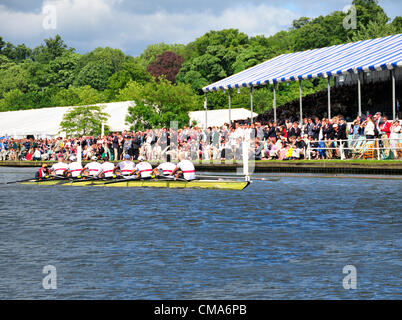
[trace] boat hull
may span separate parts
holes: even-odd
[[[87,186],[110,187],[125,187],[160,188],[194,188],[199,189],[232,190],[242,190],[248,186],[250,182],[246,181],[199,180],[188,181],[170,180],[119,180],[115,181],[95,180],[82,180],[78,181],[62,180],[49,180],[43,181],[32,180],[23,182],[19,184],[30,185],[40,185],[51,186],[55,185],[72,186]]]

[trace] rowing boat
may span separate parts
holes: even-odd
[[[251,183],[247,181],[212,180],[195,180],[189,181],[166,179],[136,180],[138,179],[122,179],[100,180],[77,180],[73,181],[69,180],[45,180],[39,181],[34,179],[18,183],[26,185],[45,185],[82,186],[114,187],[143,187],[166,188],[187,188],[210,189],[235,190],[242,190],[248,186]]]

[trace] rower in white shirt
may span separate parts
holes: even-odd
[[[161,163],[158,167],[154,169],[153,174],[158,176],[162,175],[167,176],[172,176],[173,171],[175,170],[176,166],[174,163],[168,162],[163,162],[165,163]]]
[[[118,164],[117,166],[119,170],[123,176],[128,176],[133,174],[135,170],[135,163],[129,159],[131,158],[129,154],[125,154],[124,158],[125,160],[119,163]]]
[[[190,161],[191,160],[186,159],[184,155],[179,155],[179,162],[174,170],[173,169],[172,175],[175,175],[176,178],[183,178],[188,181],[190,181],[196,179],[195,170],[194,164]]]
[[[63,157],[64,156],[60,155],[58,157],[58,162],[52,165],[51,169],[50,167],[50,172],[52,175],[61,176],[65,176],[65,174],[68,170],[68,164],[67,164],[63,161]]]
[[[70,158],[70,163],[68,166],[68,171],[67,175],[68,177],[77,178],[81,178],[81,172],[83,168],[80,162],[77,162],[77,159],[73,154]]]
[[[101,171],[98,176],[101,178],[114,178],[116,177],[115,172],[116,168],[114,164],[110,162],[107,156],[104,156],[103,161],[103,162],[101,165]]]
[[[96,156],[92,156],[91,160],[93,160],[85,166],[81,173],[81,175],[85,176],[89,176],[96,177],[98,176],[102,169],[101,163],[97,162],[97,158]]]
[[[138,162],[139,161],[135,167],[135,173],[138,179],[139,178],[150,178],[152,174],[153,169],[151,164],[145,161],[145,159],[143,156],[139,156],[138,158]]]

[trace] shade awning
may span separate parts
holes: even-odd
[[[398,34],[381,38],[367,40],[328,47],[286,54],[281,55],[250,68],[202,88],[204,92],[223,90],[234,88],[248,87],[307,79],[321,77],[326,78],[330,76],[352,73],[386,70],[394,69],[402,66],[402,34]]]

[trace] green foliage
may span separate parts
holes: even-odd
[[[393,24],[388,24],[388,18],[381,15],[377,19],[369,21],[367,25],[359,24],[359,30],[352,36],[352,41],[367,40],[375,38],[388,36],[397,33],[397,27]]]
[[[146,69],[150,64],[154,62],[157,56],[165,52],[170,51],[174,52],[176,55],[180,55],[184,57],[186,56],[185,51],[186,46],[182,44],[171,44],[171,45],[163,43],[159,43],[157,44],[149,45],[139,57],[138,62]]]
[[[250,37],[235,29],[228,29],[208,32],[186,45],[158,43],[148,46],[139,57],[126,56],[120,49],[107,48],[97,48],[83,55],[74,52],[74,48],[69,48],[59,35],[45,40],[41,45],[31,49],[22,44],[15,45],[0,38],[0,107],[2,111],[10,110],[56,106],[89,105],[104,102],[134,100],[138,105],[131,112],[131,122],[143,127],[168,125],[169,119],[179,120],[181,124],[187,124],[184,110],[202,109],[202,87],[244,70],[281,54],[402,33],[402,17],[396,17],[392,23],[376,0],[354,0],[357,16],[357,30],[345,30],[343,24],[347,13],[336,11],[324,16],[314,18],[302,17],[294,20],[291,27],[268,37],[261,35]],[[155,61],[156,57],[170,51],[184,58],[176,79],[177,86],[164,81],[158,85],[146,69]],[[272,86],[254,88],[254,110],[259,113],[271,109],[273,97]],[[298,82],[279,84],[277,99],[278,106],[298,98]],[[250,88],[242,88],[240,94],[232,90],[232,107],[250,108]],[[208,95],[208,109],[227,108],[228,100],[227,93],[221,91]],[[316,79],[312,81],[303,81],[303,95],[326,89],[326,79]],[[188,100],[188,106],[184,107],[179,99],[182,93]],[[165,70],[153,75],[168,74]],[[163,67],[163,62],[155,67]]]
[[[71,86],[67,89],[62,89],[57,92],[52,99],[52,105],[59,106],[67,106],[82,105],[86,105],[100,103],[104,101],[104,97],[102,93],[91,87],[87,85],[80,87],[75,87]]]
[[[104,68],[107,69],[109,74],[116,72],[121,69],[121,65],[126,61],[126,57],[123,52],[119,49],[114,49],[109,47],[103,48],[99,47],[81,57],[80,68],[84,67],[88,64],[92,64],[103,65]]]
[[[99,61],[91,61],[83,67],[76,77],[75,84],[81,86],[88,85],[98,90],[103,90],[107,87],[110,74],[110,70],[102,63]]]
[[[29,73],[26,67],[26,65],[22,64],[14,64],[8,63],[9,67],[4,69],[0,70],[0,97],[4,96],[7,92],[14,89],[18,89],[23,92],[27,91],[29,87]]]
[[[398,17],[395,17],[392,23],[393,27],[394,25],[395,31],[397,34],[399,33],[402,33],[402,17],[400,16],[396,16]]]
[[[74,136],[97,135],[101,135],[101,130],[102,122],[105,122],[110,115],[104,112],[102,106],[81,106],[72,108],[63,116],[63,120],[60,124],[61,132],[65,132],[68,137]]]
[[[43,64],[47,64],[52,60],[63,55],[67,51],[74,51],[74,48],[67,48],[67,46],[61,38],[60,35],[56,35],[56,37],[47,39],[44,40],[45,44],[37,47],[32,51],[32,58],[33,60]]]
[[[129,87],[126,91],[131,91],[131,97],[134,101],[136,105],[134,107],[130,107],[126,119],[127,123],[131,124],[132,129],[139,129],[161,127],[169,127],[171,121],[178,121],[180,127],[189,123],[188,112],[197,108],[200,102],[200,98],[193,91],[190,86],[182,83],[177,85],[172,83],[165,79],[161,78],[158,82],[154,80],[142,86],[135,83],[129,83]]]
[[[17,89],[13,89],[5,93],[3,99],[0,99],[0,111],[16,110],[27,109],[29,108],[29,102],[26,96],[21,90]]]

